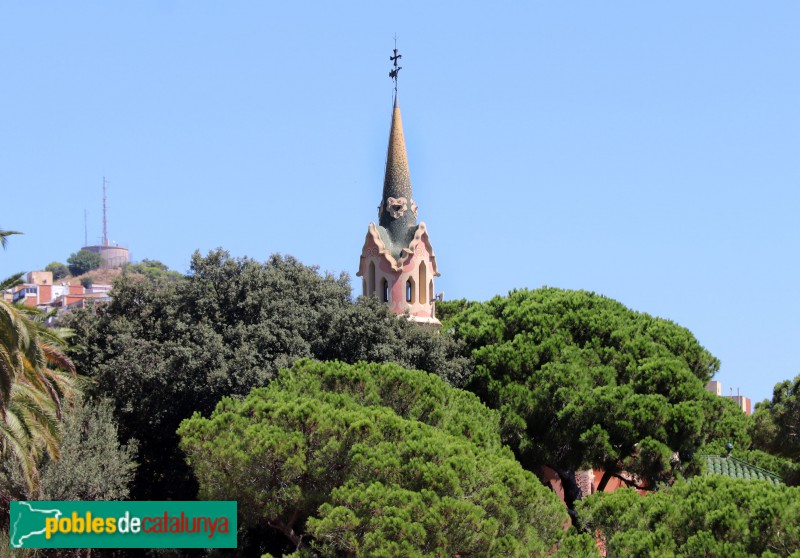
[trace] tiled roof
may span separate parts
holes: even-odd
[[[777,486],[783,484],[781,478],[777,475],[767,470],[750,464],[731,456],[701,455],[700,457],[706,464],[706,474],[710,475],[714,474],[727,476],[733,478],[737,478],[751,480],[763,480]]]

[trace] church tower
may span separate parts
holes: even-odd
[[[435,316],[434,278],[440,275],[425,223],[416,221],[418,208],[413,199],[412,191],[397,91],[398,61],[401,57],[394,48],[394,69],[389,73],[395,82],[394,100],[382,197],[378,210],[378,225],[370,223],[361,255],[358,276],[362,278],[364,296],[375,296],[389,305],[391,311],[401,315],[407,313],[412,321],[433,325],[437,327],[441,325]]]

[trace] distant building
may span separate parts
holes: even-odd
[[[70,286],[65,283],[54,285],[52,272],[48,271],[32,271],[27,274],[25,283],[17,286],[12,289],[11,301],[15,304],[22,304],[29,307],[36,307],[48,303],[57,297],[69,293]],[[81,285],[76,286],[82,290]]]
[[[92,246],[86,246],[81,249],[101,255],[101,269],[116,269],[130,263],[130,256],[128,248],[120,246],[110,245],[96,245]]]
[[[58,313],[77,308],[82,308],[88,306],[93,306],[100,303],[111,301],[111,296],[106,292],[89,292],[78,284],[77,286],[84,292],[78,293],[76,292],[60,296],[44,306],[43,309],[57,309]]]
[[[721,382],[717,381],[709,381],[705,387],[706,391],[713,393],[718,396],[722,396],[722,386]]]
[[[739,395],[732,395],[730,396],[725,396],[727,397],[737,403],[737,404],[742,410],[745,414],[750,415],[752,414],[752,408],[751,399],[747,397]]]
[[[29,307],[36,307],[46,311],[56,309],[63,311],[73,308],[110,301],[109,292],[113,286],[99,284],[93,285],[87,290],[80,284],[68,284],[63,282],[59,284],[53,284],[52,272],[46,271],[33,271],[26,274],[26,282],[11,289],[4,294],[4,298],[15,304],[22,304]]]
[[[750,415],[752,414],[752,403],[750,398],[740,395],[735,395],[723,396],[722,391],[722,384],[718,381],[711,381],[707,383],[705,388],[707,392],[713,393],[718,396],[722,396],[733,400],[742,410],[745,414]]]

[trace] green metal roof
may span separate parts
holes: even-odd
[[[784,484],[779,476],[765,469],[752,465],[734,457],[730,456],[701,455],[700,458],[706,463],[706,475],[722,475],[734,478],[753,480],[761,480],[769,482],[775,486]]]

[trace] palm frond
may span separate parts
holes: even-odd
[[[24,276],[24,272],[20,272],[15,274],[0,281],[0,291],[4,291],[11,288],[16,286],[22,283],[22,277]]]
[[[55,365],[65,370],[74,374],[77,372],[74,364],[68,356],[58,347],[48,343],[40,342],[40,348],[44,355],[46,361],[50,364]]]
[[[19,234],[23,234],[23,233],[16,231],[7,231],[0,229],[0,245],[4,249],[5,249],[7,242],[7,237],[13,235]]]
[[[47,316],[39,310],[0,301],[0,457],[14,459],[26,481],[30,495],[35,495],[38,488],[38,463],[45,453],[52,459],[58,459],[61,433],[61,414],[64,407],[79,398],[83,379],[76,374],[75,366],[65,353],[68,338],[72,333],[69,329],[49,328],[44,323]]]
[[[9,453],[15,457],[29,490],[33,491],[38,484],[38,474],[36,470],[36,455],[31,451],[32,443],[30,431],[14,410],[6,409],[0,416],[0,455],[7,459]]]

